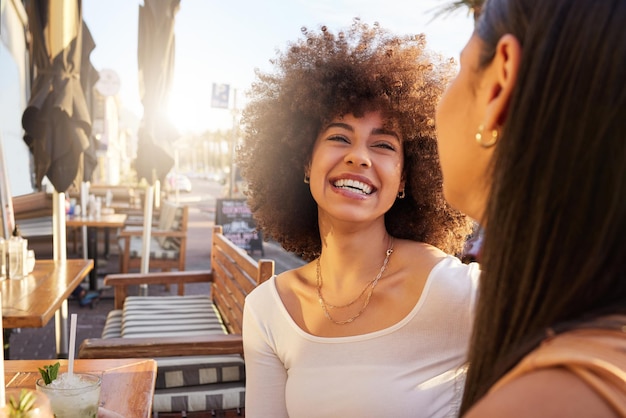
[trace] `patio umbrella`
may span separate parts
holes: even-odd
[[[32,38],[31,61],[35,76],[28,105],[22,116],[22,124],[25,131],[24,139],[33,154],[37,187],[41,189],[42,178],[46,175],[54,187],[53,200],[53,234],[54,260],[66,260],[65,213],[65,192],[73,183],[77,188],[83,179],[82,154],[89,146],[89,137],[91,129],[91,121],[88,107],[80,80],[83,47],[82,38],[83,27],[82,22],[81,0],[27,0],[25,4]],[[55,315],[59,333],[56,340],[57,353],[68,353],[67,302]]]
[[[178,135],[176,129],[169,123],[164,106],[168,103],[174,68],[175,48],[174,25],[175,16],[180,6],[180,0],[145,0],[143,6],[139,5],[138,42],[138,68],[139,92],[144,108],[144,112],[138,136],[138,155],[134,165],[139,178],[145,178],[151,185],[154,181],[153,174],[162,182],[174,164],[174,160],[167,150]]]
[[[95,84],[100,78],[99,73],[90,61],[90,54],[95,48],[96,44],[86,24],[82,21],[82,48],[80,72],[80,80],[88,108],[89,115],[93,115],[93,92]],[[96,151],[97,147],[95,136],[89,135],[89,147],[83,152],[83,176],[82,180],[87,181],[91,181],[93,173],[97,165]]]
[[[82,55],[82,23],[81,0],[48,0],[32,1],[26,3],[32,40],[31,57],[35,76],[28,105],[23,114],[22,123],[25,133],[24,139],[33,154],[34,160],[36,185],[40,190],[43,177],[47,176],[56,190],[63,194],[73,183],[77,186],[82,180],[82,154],[89,146],[89,137],[91,129],[91,121],[88,107],[80,80]]]

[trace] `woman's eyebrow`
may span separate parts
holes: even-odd
[[[397,139],[400,140],[399,136],[395,131],[383,128],[375,128],[373,129],[372,130],[372,134],[377,135],[386,135],[393,136]]]
[[[339,122],[331,122],[326,128],[326,130],[334,127],[335,128],[341,128],[354,132],[354,128],[350,125],[345,123]]]
[[[371,134],[376,135],[388,135],[396,137],[396,139],[400,139],[398,135],[395,131],[383,128],[375,128],[371,130]],[[341,128],[349,131],[354,133],[354,127],[349,124],[344,123],[340,122],[333,122],[328,125],[326,129],[335,128]]]

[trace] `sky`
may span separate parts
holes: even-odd
[[[447,57],[457,57],[472,33],[473,19],[465,9],[443,16],[435,17],[436,11],[454,0],[220,0],[182,0],[175,20],[176,51],[174,80],[169,105],[169,117],[181,133],[199,133],[208,130],[228,129],[232,126],[236,95],[236,106],[239,110],[245,103],[245,92],[254,80],[254,69],[271,70],[270,59],[289,42],[301,38],[301,28],[319,29],[323,24],[334,31],[349,26],[356,16],[369,25],[377,22],[384,28],[397,34],[426,34],[429,47]],[[83,17],[97,45],[91,55],[92,64],[100,71],[106,69],[115,71],[121,79],[119,97],[123,106],[140,118],[143,111],[137,85],[137,29],[139,0],[83,0]],[[210,107],[212,83],[231,85],[230,109],[216,109]]]

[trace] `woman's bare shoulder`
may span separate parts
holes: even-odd
[[[282,272],[276,276],[275,282],[278,292],[282,295],[296,293],[302,291],[302,288],[311,285],[310,281],[314,273],[311,269],[311,263],[309,263],[300,267]]]
[[[581,418],[601,417],[605,418],[618,417],[615,411],[586,384],[572,373],[562,368],[548,368],[529,372],[511,381],[483,397],[463,418],[488,418],[493,417],[526,418],[531,417],[554,418],[560,417]]]
[[[419,269],[422,275],[427,275],[433,268],[437,264],[448,256],[445,252],[431,245],[421,242],[406,240],[400,240],[395,244],[394,253],[394,258],[401,260],[399,264],[409,267],[411,269]]]

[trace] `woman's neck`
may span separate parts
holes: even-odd
[[[392,238],[384,228],[359,231],[341,232],[334,230],[322,236],[322,252],[320,262],[321,273],[324,281],[324,286],[335,286],[340,287],[366,283],[372,280],[380,269],[385,258],[387,251],[392,244],[393,238]]]

